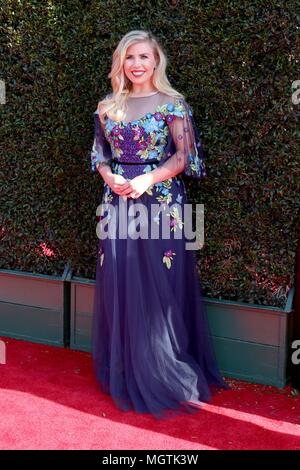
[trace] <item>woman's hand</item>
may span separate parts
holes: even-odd
[[[118,174],[111,174],[105,181],[115,193],[119,195],[119,196],[123,196],[127,194],[131,190],[129,184],[130,186],[130,181],[127,181],[122,175]]]
[[[134,178],[128,182],[125,182],[128,184],[115,184],[116,189],[120,195],[130,197],[135,199],[141,196],[149,187],[152,183],[152,179],[150,173],[146,173],[146,174],[139,175]]]

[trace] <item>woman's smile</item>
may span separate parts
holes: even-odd
[[[142,76],[145,72],[143,71],[134,71],[130,72],[136,77],[138,77]]]

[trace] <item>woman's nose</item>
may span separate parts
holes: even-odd
[[[137,60],[133,62],[133,65],[138,68],[139,66],[140,68],[140,64],[139,60]]]

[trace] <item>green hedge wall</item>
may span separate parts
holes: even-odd
[[[297,31],[296,1],[164,1],[56,1],[7,1],[0,6],[0,28],[1,78],[6,84],[6,104],[0,105],[1,119],[0,153],[1,157],[1,267],[47,274],[61,274],[66,261],[70,260],[77,275],[94,279],[97,241],[96,232],[96,207],[100,203],[103,185],[100,175],[90,173],[90,153],[93,137],[93,113],[100,98],[110,90],[109,74],[112,53],[121,37],[131,29],[147,29],[157,35],[166,49],[169,58],[168,77],[175,88],[182,92],[193,109],[196,121],[202,132],[207,161],[208,178],[200,182],[187,181],[190,200],[205,204],[205,247],[198,252],[200,277],[205,296],[277,306],[284,306],[288,289],[293,285],[296,244],[299,227],[300,164],[297,149],[297,106],[291,102],[292,82],[297,79],[296,69],[299,46]]]

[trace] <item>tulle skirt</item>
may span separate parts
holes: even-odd
[[[218,368],[209,328],[199,277],[197,272],[195,251],[186,249],[185,237],[175,239],[175,230],[180,230],[178,221],[171,217],[173,229],[170,239],[122,237],[117,233],[115,238],[109,237],[98,240],[95,293],[92,326],[92,353],[94,372],[101,391],[110,395],[118,408],[124,411],[133,410],[139,413],[150,413],[157,419],[165,418],[180,414],[195,413],[201,409],[201,404],[210,400],[214,392],[220,388],[229,389]],[[148,209],[149,221],[151,217],[151,203],[158,203],[158,193],[155,189],[151,194],[145,193],[138,199],[126,199],[127,209],[139,203]],[[166,194],[170,194],[183,205],[186,201],[184,182],[175,178]],[[117,209],[121,200],[115,193],[106,191],[102,200]],[[116,227],[120,229],[120,210],[115,220]],[[132,221],[127,210],[127,221],[129,226]]]

